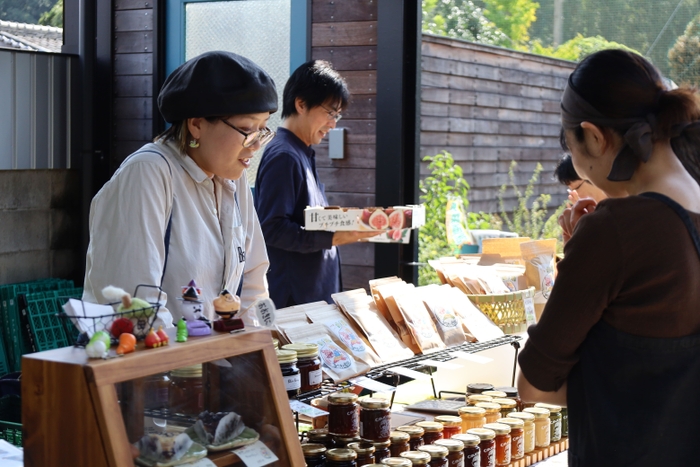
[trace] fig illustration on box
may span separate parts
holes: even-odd
[[[421,205],[405,205],[407,206],[354,208],[331,206],[306,207],[305,212],[305,230],[342,231],[354,231],[358,230],[373,231],[385,231],[382,235],[370,238],[369,241],[378,242],[393,242],[408,243],[410,236],[410,229],[415,229],[425,224],[425,207]]]

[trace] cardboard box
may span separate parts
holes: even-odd
[[[333,206],[324,207],[320,206],[314,207],[306,207],[305,212],[305,230],[342,231],[382,231],[386,232],[417,228],[425,224],[425,207],[421,205],[408,205],[388,208],[373,207],[367,208],[345,208]],[[385,241],[401,242],[397,235],[389,236]],[[402,238],[409,235],[401,235]]]

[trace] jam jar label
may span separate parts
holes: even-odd
[[[309,379],[309,385],[313,386],[316,385],[321,384],[322,380],[322,369],[317,369],[319,370],[315,370],[309,371],[308,377]]]
[[[495,443],[492,443],[491,446],[485,447],[482,451],[482,456],[487,456],[485,457],[489,460],[488,461],[486,465],[490,467],[495,467],[496,463],[496,458]]]
[[[557,440],[561,438],[562,435],[561,430],[562,432],[562,427],[561,420],[558,420],[551,423],[551,439]]]
[[[466,456],[465,459],[465,467],[480,467],[480,451],[477,451]]]
[[[320,350],[319,353],[325,365],[332,369],[347,369],[353,364],[348,354],[333,343],[329,342],[323,345]]]
[[[301,385],[301,377],[299,373],[287,376],[283,376],[286,390],[295,390],[300,389]]]
[[[512,448],[511,452],[512,456],[517,456],[517,458],[521,458],[524,454],[524,436],[520,436],[516,437],[511,438],[513,441]]]

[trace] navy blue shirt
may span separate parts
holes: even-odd
[[[304,226],[304,209],[308,206],[328,206],[323,184],[319,182],[315,164],[315,152],[290,131],[280,127],[275,137],[265,149],[257,173],[255,187],[255,204],[267,247],[270,265],[267,275],[269,285],[270,297],[278,308],[321,300],[332,303],[331,294],[341,291],[340,264],[338,250],[332,244],[333,232],[319,231],[305,231]]]

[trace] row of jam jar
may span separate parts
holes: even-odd
[[[390,440],[391,422],[390,402],[384,399],[366,398],[358,401],[357,394],[340,392],[328,395],[328,431],[330,435],[345,438],[359,435],[363,441],[372,442],[386,442]]]
[[[280,349],[276,350],[277,359],[281,370],[286,390],[289,398],[295,397],[302,393],[318,389],[322,386],[322,372],[321,361],[319,357],[319,349],[317,344],[296,343],[285,345]]]

